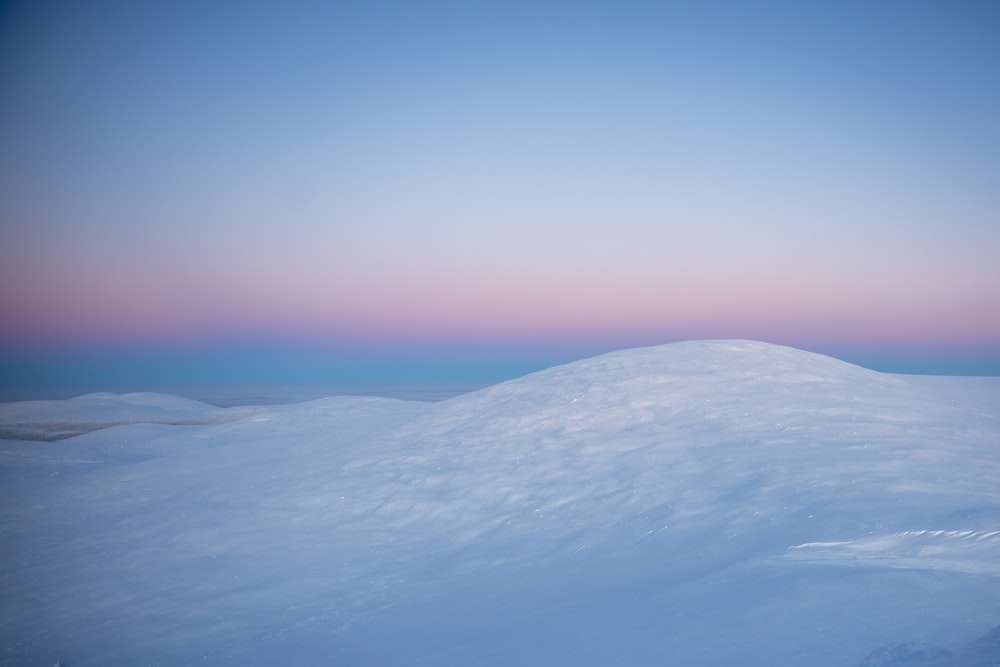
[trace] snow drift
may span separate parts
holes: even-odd
[[[550,369],[436,404],[344,396],[295,405],[218,409],[169,396],[142,395],[153,416],[135,409],[136,397],[100,395],[103,407],[89,411],[73,401],[2,406],[0,424],[8,438],[31,424],[36,441],[2,440],[0,532],[6,562],[1,574],[3,664],[129,665],[133,664],[542,665],[858,665],[875,647],[924,641],[950,651],[991,630],[1000,614],[1000,378],[918,378],[881,374],[818,355],[762,343],[714,340],[624,351]],[[41,443],[47,426],[72,422],[80,435]]]

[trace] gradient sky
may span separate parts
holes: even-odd
[[[379,365],[407,363],[430,378],[440,366],[492,368],[497,377],[610,349],[692,338],[751,338],[795,345],[889,370],[1000,373],[1000,4],[993,2],[162,2],[33,0],[0,5],[0,343],[22,382],[127,348],[135,384],[154,383],[153,353],[174,369],[225,349],[231,368],[272,358],[272,371],[289,359],[359,379]]]

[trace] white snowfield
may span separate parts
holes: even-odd
[[[221,409],[163,395],[93,395],[68,401],[9,404],[0,408],[0,430],[15,435],[30,428],[33,440],[0,440],[0,639],[0,665],[142,665],[583,666],[856,666],[876,648],[896,642],[924,642],[953,650],[1000,624],[1000,378],[935,378],[882,374],[791,348],[746,341],[702,341],[623,351],[557,367],[437,404],[345,396],[292,405]],[[42,443],[70,423],[81,435]]]

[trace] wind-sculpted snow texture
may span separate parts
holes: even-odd
[[[1000,623],[1000,379],[889,376],[790,348],[743,341],[712,341],[624,351],[555,368],[439,403],[343,397],[292,405],[231,409],[193,408],[186,418],[141,418],[122,396],[120,419],[110,407],[90,420],[104,428],[54,442],[3,440],[0,518],[3,664],[127,665],[144,664],[500,665],[856,666],[881,647],[934,646],[951,655]],[[50,404],[4,406],[4,424],[87,423],[87,412],[66,400],[67,418]],[[144,397],[176,408],[177,397]]]

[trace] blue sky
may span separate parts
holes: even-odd
[[[303,359],[333,380],[409,366],[424,379],[488,368],[490,379],[579,355],[688,338],[756,338],[826,352],[892,370],[1000,373],[1000,72],[1000,9],[991,2],[685,3],[414,3],[46,2],[7,2],[0,12],[0,274],[0,345],[20,377],[41,376],[41,361],[110,359],[108,349],[142,350],[150,369],[212,357],[218,349],[250,368],[262,358]]]

